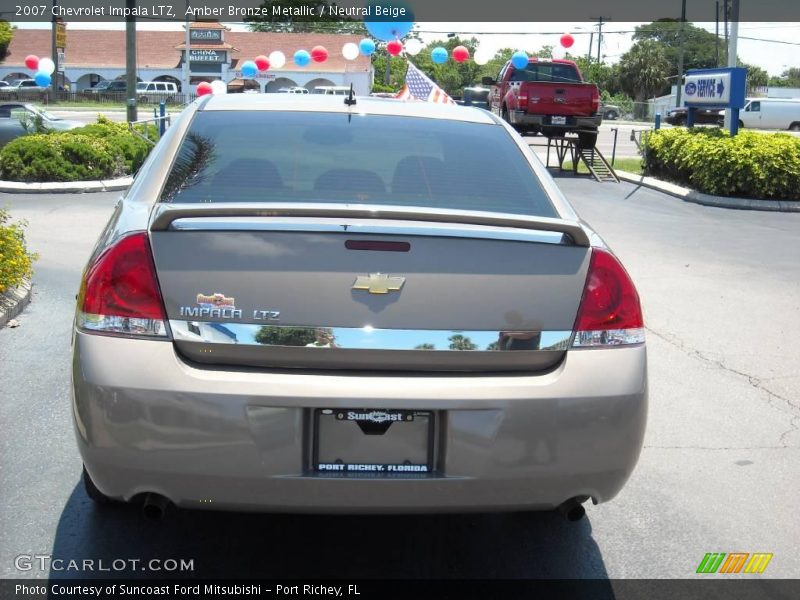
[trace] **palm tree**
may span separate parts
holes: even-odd
[[[642,40],[633,45],[629,51],[623,55],[619,63],[620,81],[623,90],[633,96],[636,103],[634,107],[634,115],[638,117],[645,116],[645,101],[665,89],[670,71],[670,66],[663,48],[659,43],[652,40]]]
[[[415,350],[435,350],[435,345],[430,343],[423,343],[414,347]]]
[[[471,339],[460,334],[456,334],[449,337],[450,344],[449,346],[450,350],[475,350],[478,346],[470,340]]]

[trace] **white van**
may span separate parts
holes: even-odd
[[[137,83],[136,92],[137,97],[140,103],[168,101],[173,100],[177,93],[177,87],[175,83],[169,82],[152,81],[148,82],[141,82]]]
[[[345,95],[349,94],[350,90],[350,86],[316,86],[313,91],[312,94],[337,95]]]
[[[749,98],[744,109],[739,114],[740,126],[747,128],[800,131],[800,99],[756,98]]]
[[[297,86],[286,88],[286,87],[278,89],[278,93],[301,94],[310,94],[307,88]]]

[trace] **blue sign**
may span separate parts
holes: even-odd
[[[684,82],[684,91],[685,105],[689,107],[732,108],[742,109],[745,104],[746,82],[746,68],[730,68],[691,70],[687,72]]]

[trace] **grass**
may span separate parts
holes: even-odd
[[[616,158],[613,168],[635,174],[642,174],[642,160],[639,158]],[[578,167],[578,173],[588,174],[589,172],[583,162],[579,162]],[[572,161],[564,161],[564,169],[572,169]]]

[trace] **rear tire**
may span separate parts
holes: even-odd
[[[586,148],[590,149],[596,147],[597,136],[598,136],[597,132],[592,133],[578,132],[578,144],[580,148]]]
[[[789,130],[795,132],[800,132],[800,122],[795,122],[790,125]]]
[[[95,503],[102,506],[108,506],[119,502],[101,492],[96,486],[86,470],[84,465],[82,477],[85,491],[88,497]]]
[[[612,120],[617,120],[619,116],[617,112],[612,110],[613,111],[608,111],[604,116],[605,119]]]

